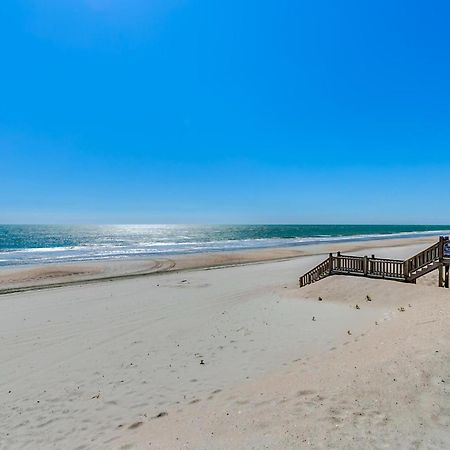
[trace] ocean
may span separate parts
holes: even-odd
[[[450,233],[450,225],[431,226],[423,225],[0,225],[0,266],[14,266],[18,265],[117,259],[184,254],[277,247],[300,246],[326,242],[357,241],[372,239],[383,239],[433,235]]]

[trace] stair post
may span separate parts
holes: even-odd
[[[440,287],[444,287],[444,264],[442,263],[439,264],[438,273],[438,278],[439,276],[438,285]]]
[[[332,273],[333,265],[333,254],[331,253],[329,253],[329,275],[333,274]]]
[[[439,241],[439,257],[440,261],[442,260],[444,256],[444,252],[445,238],[444,236],[440,236]]]
[[[363,268],[364,276],[367,276],[368,272],[368,256],[364,256],[363,263]]]
[[[439,287],[447,287],[448,281],[448,273],[446,265],[444,265],[444,252],[445,238],[444,236],[440,236],[439,241],[439,270],[438,268],[439,276]]]
[[[405,260],[403,264],[404,277],[407,281],[409,277],[409,261],[407,260]]]

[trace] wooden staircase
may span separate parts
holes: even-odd
[[[406,260],[401,260],[377,258],[373,255],[371,257],[365,256],[362,257],[358,256],[342,255],[339,251],[336,256],[330,253],[328,258],[324,261],[299,278],[299,283],[300,287],[313,283],[331,275],[351,275],[387,279],[411,283],[415,283],[418,278],[439,268],[439,286],[449,288],[450,286],[450,254],[447,254],[445,249],[450,245],[449,237],[441,236],[438,242],[414,256]]]
[[[418,278],[439,268],[440,264],[438,261],[433,261],[428,264],[418,269],[413,272],[411,272],[408,278],[408,281],[412,282],[416,280]]]

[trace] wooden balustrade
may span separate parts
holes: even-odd
[[[314,283],[322,278],[331,274],[330,267],[330,258],[327,259],[311,270],[306,274],[304,276],[300,277],[299,281],[300,287],[302,287],[308,284]]]
[[[425,266],[431,262],[442,257],[441,240],[439,242],[428,248],[416,255],[412,257],[407,260],[408,264],[408,271],[410,272],[415,271]]]
[[[329,275],[357,275],[375,278],[383,278],[408,282],[414,282],[419,277],[439,267],[441,272],[442,267],[446,266],[446,280],[442,281],[440,276],[439,284],[448,286],[449,282],[448,267],[449,263],[448,259],[444,259],[444,244],[448,241],[449,237],[441,237],[439,242],[406,260],[401,260],[391,259],[362,256],[342,255],[339,251],[336,256],[331,253],[328,258],[305,274],[299,280],[300,287],[313,283]]]

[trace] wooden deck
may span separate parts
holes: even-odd
[[[439,270],[439,286],[449,288],[450,286],[450,256],[446,255],[444,250],[450,243],[448,236],[442,236],[437,243],[408,259],[404,260],[389,259],[364,256],[359,256],[343,255],[339,252],[335,255],[330,253],[328,258],[305,274],[299,278],[299,283],[300,287],[316,282],[325,277],[332,275],[348,275],[387,279],[404,282],[415,283],[418,278],[437,269]]]

